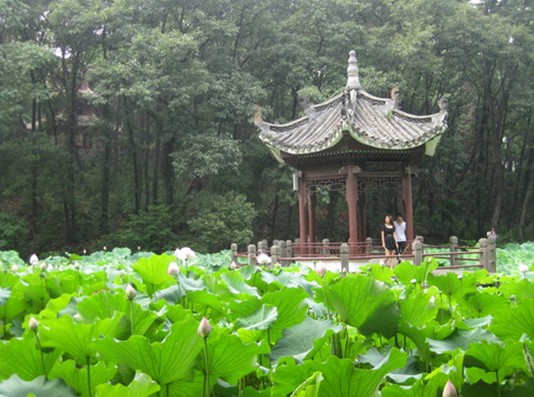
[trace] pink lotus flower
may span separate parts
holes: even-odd
[[[456,388],[455,388],[453,383],[449,380],[448,380],[443,391],[442,397],[456,397],[458,396]]]

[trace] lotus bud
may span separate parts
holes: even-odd
[[[30,330],[34,331],[34,332],[38,329],[39,325],[39,321],[37,320],[33,317],[31,317],[28,324]]]
[[[176,274],[180,273],[180,269],[177,263],[175,262],[171,262],[168,267],[167,273],[171,276],[175,276]]]
[[[322,278],[325,276],[326,272],[326,268],[323,266],[322,266],[318,268],[316,273]]]
[[[136,289],[130,284],[129,283],[126,287],[125,292],[126,290],[126,295],[129,300],[133,300],[135,297],[137,293]]]
[[[44,261],[43,263],[41,263],[39,267],[41,269],[39,270],[46,271],[48,268],[48,263],[47,265]]]
[[[17,264],[16,266],[15,264],[11,266],[11,271],[14,273],[18,272],[18,269],[19,271]]]
[[[85,249],[83,249],[83,255],[86,255],[87,254],[87,250]]]
[[[197,330],[197,334],[202,337],[206,338],[210,335],[212,328],[209,322],[206,318],[207,317],[203,317],[201,321]]]
[[[456,277],[461,280],[462,278],[463,280],[463,274],[460,274]]]
[[[54,269],[52,265],[50,264],[48,264],[46,270],[49,272],[53,271]]]
[[[141,246],[137,246],[137,250],[140,251],[141,251]]]
[[[78,313],[77,313],[72,316],[72,319],[77,322],[82,322],[83,320],[82,316]]]
[[[417,282],[417,280],[415,279],[411,279],[410,282],[412,284],[416,284]]]
[[[173,254],[174,254],[174,256],[178,259],[180,259],[180,249],[178,248],[176,248]]]
[[[80,267],[80,263],[77,261],[75,261],[73,265],[73,266],[75,269],[79,269]]]
[[[36,265],[39,261],[39,258],[38,257],[35,253],[31,255],[29,259],[29,263],[32,265]]]
[[[450,380],[448,380],[443,391],[442,397],[456,397],[458,396],[457,391],[453,384]]]
[[[107,246],[103,246],[103,250],[106,251],[107,251]]]
[[[232,270],[236,270],[237,268],[237,263],[236,265],[235,261],[232,261],[230,265],[229,264],[229,269]]]
[[[519,265],[519,271],[522,273],[527,273],[529,271],[529,267],[525,264],[523,264],[523,263]]]
[[[258,264],[266,266],[266,265],[270,265],[272,261],[271,257],[263,253],[259,255],[258,255],[256,259]]]

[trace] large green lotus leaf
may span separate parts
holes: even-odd
[[[216,295],[205,290],[201,290],[199,291],[188,291],[187,294],[188,299],[192,302],[197,312],[204,312],[208,308],[213,309],[221,313],[225,313],[228,305],[228,301],[224,297],[220,295]]]
[[[439,265],[437,261],[433,261],[429,262],[425,260],[422,264],[417,266],[413,265],[409,262],[403,262],[398,265],[394,267],[393,271],[400,281],[406,286],[411,285],[412,280],[416,280],[418,284],[424,283],[433,270],[437,269]]]
[[[48,374],[55,363],[61,354],[62,351],[54,350],[49,353],[44,353],[42,362],[41,352],[37,347],[35,336],[31,335],[25,339],[14,338],[0,343],[0,378],[5,379],[16,373],[23,380],[29,381],[42,375]],[[43,370],[43,361],[45,367]]]
[[[320,363],[315,361],[308,360],[298,366],[294,358],[286,358],[284,359],[280,359],[277,365],[270,375],[273,386],[271,390],[271,397],[286,397],[296,389],[299,385],[303,383],[316,372],[320,370]]]
[[[308,281],[302,276],[301,272],[297,272],[283,271],[277,274],[262,270],[261,275],[262,280],[269,284],[274,284],[281,287],[294,288],[300,287],[304,289],[308,295],[312,296],[313,289],[318,287],[320,285],[315,281]]]
[[[475,384],[465,384],[462,386],[461,397],[527,397],[534,396],[534,382],[531,380],[524,385],[516,385],[511,389],[502,385],[499,393],[496,383],[488,384],[481,381]]]
[[[394,293],[384,284],[364,275],[358,275],[350,277],[346,277],[328,287],[325,291],[326,297],[326,303],[337,312],[341,321],[346,323],[359,329],[362,334],[369,335],[375,332],[379,333],[387,337],[393,336],[397,330],[400,314],[396,303]]]
[[[395,274],[393,270],[390,267],[377,264],[372,264],[361,270],[366,271],[370,275],[377,280],[387,283],[391,283],[392,279]]]
[[[410,295],[405,299],[400,300],[399,303],[401,314],[401,318],[400,322],[403,324],[410,324],[415,327],[423,327],[436,318],[438,311],[437,306],[431,302],[431,296],[422,292],[418,292]]]
[[[9,288],[1,288],[0,286],[0,306],[4,305],[10,297],[11,295],[11,289]]]
[[[441,340],[446,338],[453,333],[455,327],[449,323],[444,325],[440,325],[434,322],[430,322],[424,327],[415,327],[409,324],[400,323],[399,332],[409,338],[415,345],[422,361],[427,361],[430,359],[431,353],[429,346],[428,339],[434,339]]]
[[[234,335],[221,333],[214,330],[207,340],[209,373],[213,384],[217,378],[224,378],[231,384],[237,384],[240,378],[254,371],[256,367],[256,357],[259,351],[258,344],[244,344],[238,336]],[[199,362],[202,369],[205,368],[204,360],[199,357]]]
[[[129,301],[126,296],[124,291],[120,290],[120,292],[105,292],[93,295],[79,302],[77,306],[78,311],[84,322],[89,323],[105,318],[110,318],[114,316],[118,313],[123,315],[131,323],[133,314],[133,334],[142,336],[158,317],[153,311],[143,309],[135,300]],[[124,335],[124,329],[119,329],[118,332],[110,336],[119,337]],[[125,329],[130,332],[130,325]]]
[[[59,297],[52,299],[47,302],[46,306],[39,314],[39,318],[43,321],[48,320],[46,319],[55,320],[61,313],[65,313],[71,315],[76,312],[76,306],[79,300],[80,299],[71,294],[64,294]]]
[[[503,278],[503,281],[499,288],[499,289],[504,296],[509,297],[514,296],[517,301],[522,301],[526,299],[534,299],[534,286],[532,282],[524,278],[518,281],[516,278]]]
[[[7,380],[0,382],[0,397],[26,397],[30,396],[43,397],[76,397],[76,393],[61,381],[57,379],[48,381],[44,376],[40,376],[30,381],[22,381],[17,375],[13,375]]]
[[[189,378],[185,379],[181,379],[168,385],[169,393],[166,394],[169,396],[202,396],[202,392],[204,384],[204,377],[203,373],[195,369],[192,379]]]
[[[265,330],[269,329],[276,320],[278,316],[278,311],[275,306],[271,305],[262,304],[258,311],[255,312],[249,316],[242,318],[237,319],[235,323],[236,326],[242,328],[250,330]]]
[[[281,337],[283,330],[300,323],[307,317],[307,306],[303,300],[309,296],[303,288],[284,288],[280,290],[266,293],[262,298],[262,302],[276,306],[278,311],[278,316],[276,321],[271,328],[271,342],[274,342]]]
[[[160,386],[147,375],[143,373],[137,373],[134,379],[126,386],[122,384],[117,384],[113,385],[108,383],[104,383],[97,386],[96,391],[96,397],[148,397],[160,390]]]
[[[446,274],[437,276],[431,274],[428,278],[428,283],[437,287],[441,292],[449,297],[452,297],[458,301],[464,296],[465,292],[463,283],[461,279],[459,279],[457,273],[450,272]]]
[[[189,291],[195,291],[202,290],[206,289],[206,286],[202,278],[197,279],[193,277],[188,277],[181,273],[177,274],[177,278],[181,288],[188,292]]]
[[[485,340],[493,342],[498,340],[495,336],[482,328],[476,328],[472,330],[457,330],[445,339],[441,340],[428,339],[427,341],[429,345],[430,350],[435,353],[440,354],[452,352],[458,349],[465,350],[471,345]]]
[[[329,320],[315,320],[308,317],[302,322],[283,331],[283,336],[272,349],[270,357],[271,361],[278,362],[282,356],[291,356],[298,360],[302,361],[306,356],[314,347],[314,343],[325,335],[329,329],[335,329],[333,323]]]
[[[499,294],[497,290],[483,290],[477,292],[468,298],[466,302],[467,304],[467,314],[477,317],[483,317],[491,315],[498,312],[505,311],[509,308],[509,304],[506,298]]]
[[[448,379],[447,375],[441,372],[427,381],[421,379],[416,381],[414,384],[408,387],[394,384],[387,384],[381,391],[381,397],[435,397],[442,394],[438,391],[442,390]]]
[[[259,294],[256,288],[252,287],[246,283],[244,278],[241,273],[235,272],[222,273],[221,278],[225,283],[227,288],[232,294],[237,295],[243,294],[248,295],[259,297]]]
[[[102,357],[128,366],[133,369],[146,373],[161,385],[167,384],[186,377],[190,374],[196,358],[202,347],[201,339],[197,334],[197,324],[188,317],[181,321],[173,324],[169,333],[162,342],[151,343],[145,336],[134,335],[125,341],[119,341],[108,338],[103,339],[95,343],[95,347]]]
[[[229,309],[228,318],[233,321],[236,321],[240,318],[246,317],[251,315],[255,312],[259,310],[262,305],[262,301],[258,297],[254,296],[243,296],[243,299],[239,300],[231,300],[228,309]]]
[[[39,327],[38,332],[41,340],[41,344],[46,347],[54,347],[64,351],[71,355],[79,364],[85,365],[88,358],[92,357],[94,353],[92,342],[101,336],[113,335],[118,328],[123,314],[117,314],[114,318],[99,320],[91,324],[83,324],[75,323],[73,319],[69,316],[63,316],[54,320],[43,321]]]
[[[320,387],[322,380],[323,382],[323,377],[322,373],[318,371],[314,373],[300,385],[297,388],[291,395],[290,397],[320,397]]]
[[[321,371],[324,377],[320,387],[320,397],[337,397],[341,396],[362,397],[371,397],[375,396],[379,387],[384,381],[385,376],[390,372],[394,370],[405,366],[407,355],[394,347],[383,360],[371,369],[355,369],[353,360],[346,359],[340,359],[333,356],[328,359],[327,362],[321,365]]]
[[[520,340],[525,333],[531,340],[534,340],[534,300],[530,300],[525,300],[519,305],[510,307],[506,310],[502,310],[492,313],[494,317],[490,330],[496,335],[503,340],[510,338],[516,340]]]
[[[56,364],[49,375],[49,379],[61,379],[79,395],[83,397],[93,396],[97,385],[109,381],[116,374],[116,368],[101,361],[95,365],[85,366],[78,368],[74,360],[68,360],[61,363]],[[88,368],[90,368],[90,373],[91,383],[90,388],[88,382]]]
[[[419,366],[418,360],[414,356],[409,356],[407,359],[406,366],[395,370],[387,374],[387,377],[400,384],[410,381],[414,381],[422,377],[423,373]],[[371,364],[372,366],[376,366],[386,358],[377,348],[371,348],[358,358],[358,362]]]
[[[174,304],[178,303],[181,298],[185,295],[185,290],[176,284],[163,289],[156,291],[153,295],[154,302],[161,299],[165,300],[168,304]]]
[[[0,275],[0,288],[10,288],[14,286],[19,281],[19,277],[16,275],[12,273],[8,272],[1,272]]]
[[[25,312],[26,308],[26,303],[23,298],[20,298],[12,296],[9,300],[7,304],[0,306],[0,318],[8,324],[17,317],[22,317],[21,315]]]
[[[485,340],[480,343],[475,343],[469,346],[465,353],[464,363],[465,367],[479,367],[491,372],[499,371],[501,375],[501,379],[516,369],[527,371],[526,365],[523,356],[522,345],[518,342],[510,342],[505,346],[500,343],[489,343]]]
[[[167,274],[168,265],[175,259],[173,255],[163,254],[161,255],[153,255],[147,258],[140,258],[132,267],[141,277],[144,282],[147,286],[147,290],[151,295],[154,291],[153,286],[159,286],[162,284],[172,282],[173,278]]]

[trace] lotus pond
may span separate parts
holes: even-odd
[[[285,268],[231,267],[229,251],[211,255],[133,254],[126,248],[84,256],[72,255],[48,258],[27,266],[14,252],[0,252],[0,396],[122,396],[218,396],[439,397],[449,380],[462,396],[534,396],[534,291],[531,271],[491,275],[483,270],[458,275],[451,273],[436,276],[431,273],[439,264],[430,260],[417,267],[405,261],[392,270],[379,265],[368,265],[358,274],[337,274],[296,264]]]

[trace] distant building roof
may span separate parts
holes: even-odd
[[[258,114],[255,123],[261,130],[259,136],[262,141],[267,144],[276,157],[280,159],[280,152],[297,155],[316,153],[334,147],[347,132],[355,140],[367,146],[381,150],[403,150],[412,149],[426,144],[425,153],[432,156],[438,140],[446,128],[447,105],[440,101],[440,112],[431,115],[419,116],[410,114],[398,109],[398,91],[393,89],[391,98],[382,98],[376,97],[361,89],[359,81],[357,64],[355,52],[351,50],[349,59],[347,88],[340,94],[323,103],[312,106],[305,110],[306,116],[285,124],[275,124],[264,122]]]

